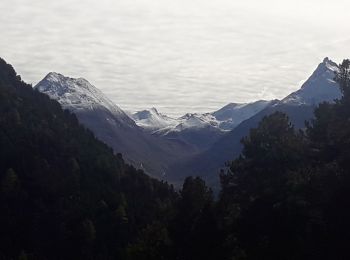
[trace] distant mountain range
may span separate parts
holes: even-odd
[[[192,113],[188,113],[178,118],[172,118],[158,112],[156,108],[140,111],[130,115],[139,126],[153,133],[169,134],[171,132],[180,132],[189,129],[197,129],[209,127],[224,131],[230,131],[242,122],[262,110],[269,105],[271,101],[260,100],[252,103],[231,103],[214,112],[202,114]]]
[[[243,104],[232,103],[227,105],[219,110],[214,112],[202,114],[194,113],[188,113],[178,118],[172,118],[160,113],[154,108],[137,112],[131,115],[137,125],[141,127],[146,131],[153,135],[163,137],[167,139],[176,139],[194,146],[200,150],[207,149],[216,141],[227,132],[233,129],[243,121],[251,117],[262,110],[269,105],[271,101],[260,100],[256,102]]]
[[[187,175],[198,175],[204,177],[214,188],[218,183],[218,177],[219,168],[224,167],[225,162],[233,159],[239,155],[242,149],[240,141],[263,117],[276,111],[281,111],[287,113],[295,127],[302,128],[305,121],[312,118],[314,108],[321,102],[326,101],[331,102],[342,95],[334,78],[334,74],[338,69],[337,64],[326,58],[299,90],[289,95],[285,99],[268,101],[262,100],[251,103],[241,104],[231,103],[217,111],[203,114],[190,113],[178,118],[173,118],[160,113],[154,108],[133,113],[126,113],[110,100],[100,91],[84,79],[72,79],[57,73],[50,73],[34,87],[39,91],[48,94],[51,98],[56,100],[65,108],[75,113],[82,124],[93,131],[98,138],[111,146],[117,152],[123,153],[125,158],[139,168],[156,177],[164,179],[175,184],[181,183]]]

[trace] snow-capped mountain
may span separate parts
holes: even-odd
[[[133,114],[131,114],[131,116],[139,126],[149,131],[155,131],[160,129],[169,128],[175,127],[178,123],[178,121],[177,120],[162,114],[158,112],[156,108],[150,108],[152,109],[140,111]]]
[[[75,113],[81,111],[105,110],[106,112],[110,113],[112,118],[107,119],[111,121],[113,120],[118,122],[118,124],[123,124],[124,126],[135,127],[135,123],[127,114],[108,98],[98,89],[86,80],[82,78],[77,79],[66,77],[58,73],[51,72],[41,81],[35,86],[35,89],[50,96],[50,98],[57,100],[61,104],[63,108],[67,109]]]
[[[320,103],[325,101],[330,102],[341,97],[341,93],[337,83],[336,83],[334,79],[335,75],[339,68],[337,64],[329,59],[330,58],[325,58],[322,63],[321,62],[317,68],[307,81],[303,84],[301,88],[295,92],[289,95],[280,102],[291,105],[316,105]]]
[[[176,127],[176,129],[181,131],[182,130],[189,128],[200,128],[208,126],[217,127],[218,127],[218,123],[216,121],[215,117],[214,117],[209,113],[204,114],[192,113],[188,113],[183,116],[179,118],[179,123]]]

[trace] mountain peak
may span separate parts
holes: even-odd
[[[176,120],[160,113],[158,111],[156,108],[153,107],[147,110],[138,111],[131,115],[131,117],[135,120],[136,124],[145,129],[153,131],[154,130],[158,130],[164,128],[165,128],[176,125]]]
[[[50,72],[44,77],[47,78],[57,79],[63,77],[65,77],[61,74],[56,72]]]
[[[331,102],[341,97],[341,94],[338,83],[334,81],[335,74],[339,69],[338,65],[327,57],[320,63],[316,69],[306,82],[302,85],[300,89],[284,98],[281,102],[293,105],[299,105],[303,104],[310,105],[316,105],[322,102],[326,101]]]
[[[63,108],[71,110],[73,112],[79,111],[96,110],[96,109],[108,111],[113,115],[113,117],[125,122],[128,125],[135,126],[133,120],[128,117],[123,110],[122,110],[108,98],[98,89],[83,78],[70,78],[56,72],[50,72],[44,79],[37,84],[34,88],[43,93],[47,94],[51,98],[57,100],[61,104]]]
[[[328,57],[326,57],[324,58],[322,63],[327,63],[331,61]]]
[[[56,92],[56,94],[58,94],[62,95],[67,92],[68,92],[72,93],[76,91],[75,89],[79,88],[83,88],[88,89],[88,90],[93,92],[98,91],[94,86],[89,83],[86,79],[80,78],[75,79],[70,77],[67,77],[59,73],[55,72],[51,72],[46,75],[42,81],[37,84],[34,88],[40,91],[41,92]]]
[[[65,80],[66,77],[59,73],[55,72],[49,72],[44,78],[42,81],[56,82],[57,83]]]
[[[320,68],[324,68],[326,69],[334,72],[338,71],[339,67],[338,67],[337,63],[336,63],[327,57],[325,57],[322,63],[319,64],[318,69]],[[317,72],[317,69],[316,70]]]

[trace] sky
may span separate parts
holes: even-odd
[[[350,56],[350,27],[347,19],[350,8],[350,0],[325,1],[321,0],[214,0],[62,0],[58,1],[36,0],[0,0],[0,57],[11,63],[26,82],[36,85],[48,72],[54,71],[72,77],[83,77],[105,93],[108,97],[125,110],[134,111],[155,107],[164,114],[179,116],[189,112],[211,112],[231,102],[249,102],[261,99],[279,99],[298,89],[326,56],[338,63]]]

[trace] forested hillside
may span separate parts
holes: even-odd
[[[166,221],[169,207],[177,195],[170,186],[150,178],[124,163],[121,155],[114,155],[111,149],[96,139],[90,131],[79,125],[76,117],[67,111],[63,111],[58,103],[45,95],[33,90],[31,86],[22,82],[11,66],[0,60],[0,210],[0,259],[16,259],[22,257],[21,259],[115,259],[125,254],[127,246],[135,240],[142,229],[153,222]]]
[[[315,111],[315,119],[306,124],[306,131],[296,131],[284,114],[278,112],[263,119],[257,128],[250,131],[250,135],[242,140],[244,147],[242,155],[231,164],[230,171],[222,176],[222,190],[220,200],[220,206],[224,212],[222,218],[226,224],[227,238],[232,237],[228,250],[237,255],[232,249],[239,248],[238,255],[244,259],[349,259],[350,253],[348,246],[350,235],[350,118],[350,79],[349,60],[345,60],[340,66],[340,71],[335,75],[344,96],[333,104],[323,103]]]

